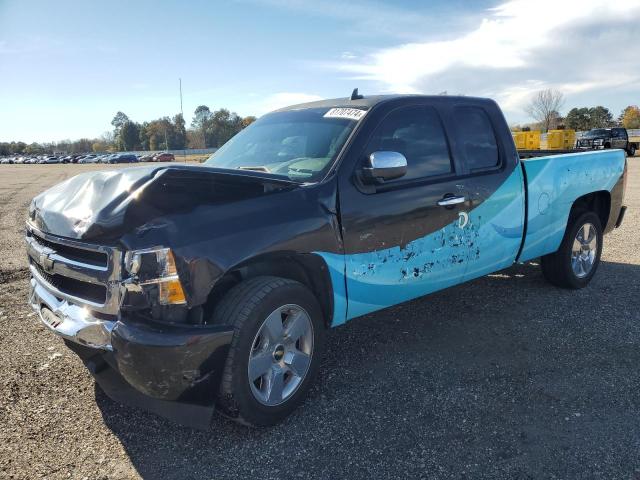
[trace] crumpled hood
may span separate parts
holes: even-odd
[[[29,221],[42,231],[64,237],[102,242],[116,239],[122,235],[161,216],[165,215],[191,211],[197,206],[205,204],[217,204],[255,197],[279,190],[295,188],[297,183],[259,172],[223,170],[193,165],[172,165],[168,166],[149,166],[83,173],[53,187],[34,198],[29,209]]]

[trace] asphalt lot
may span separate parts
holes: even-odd
[[[194,431],[171,423],[153,415],[112,402],[98,389],[80,361],[42,326],[25,303],[29,286],[21,233],[28,203],[34,194],[80,171],[123,166],[87,165],[0,165],[0,474],[0,478],[174,479],[209,478],[377,478],[605,478],[640,479],[640,237],[640,158],[630,159],[626,201],[629,211],[622,227],[606,237],[602,265],[591,286],[580,291],[564,291],[545,284],[537,264],[522,265],[352,322],[329,332],[325,357],[319,379],[304,406],[282,424],[269,429],[248,429],[216,417],[210,432]]]

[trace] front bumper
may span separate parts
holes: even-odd
[[[94,313],[86,307],[81,307],[58,297],[44,284],[32,278],[29,302],[47,328],[64,339],[68,346],[80,356],[105,392],[116,401],[150,410],[180,423],[196,427],[208,427],[233,332],[232,326],[190,326],[159,324],[132,315],[125,318]]]
[[[576,148],[576,150],[601,150],[605,149],[604,145],[577,145]]]

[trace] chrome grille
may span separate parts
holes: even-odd
[[[69,302],[81,306],[85,306],[96,312],[114,315],[118,313],[120,290],[121,268],[121,252],[113,247],[91,244],[46,234],[27,223],[26,241],[32,277],[52,294]]]
[[[41,266],[32,259],[30,259],[31,264],[45,281],[61,292],[75,297],[89,300],[91,303],[104,304],[106,300],[106,286],[101,284],[94,284],[77,280],[76,279],[46,272],[42,266]]]
[[[67,259],[77,262],[83,262],[95,266],[106,268],[108,265],[108,255],[104,252],[84,249],[60,243],[56,243],[39,236],[35,235],[30,231],[27,231],[27,236],[31,236],[37,244],[45,248],[49,248],[56,251],[59,254]]]

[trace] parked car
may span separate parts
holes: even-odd
[[[14,162],[12,158],[4,158],[0,160],[0,164],[13,164]]]
[[[144,154],[139,157],[139,161],[142,162],[148,162],[153,161],[154,154]]]
[[[138,162],[138,158],[133,154],[117,154],[119,155],[114,155],[109,157],[106,162],[107,163],[113,163],[111,164],[120,163],[134,163]]]
[[[31,304],[46,326],[80,356],[106,392],[119,401],[132,402],[192,426],[207,427],[215,407],[243,424],[268,425],[280,421],[303,400],[321,364],[326,329],[375,311],[507,268],[515,263],[540,258],[545,279],[561,288],[578,289],[587,286],[599,267],[604,235],[623,222],[626,157],[619,149],[520,159],[501,109],[492,100],[450,96],[356,96],[297,105],[261,117],[200,166],[178,164],[84,173],[38,195],[30,205],[26,237],[31,276]]]
[[[158,153],[153,156],[152,161],[157,162],[171,162],[175,160],[175,156],[173,154],[166,152],[160,152],[162,153]]]
[[[93,154],[90,154],[85,156],[78,159],[77,163],[83,164],[88,163],[98,163],[98,159],[97,155]]]
[[[638,149],[638,144],[635,142],[630,142],[627,130],[621,127],[603,128],[590,130],[582,137],[576,141],[576,148],[581,150],[594,149],[621,149],[626,151],[629,156],[633,157]]]
[[[54,164],[61,163],[61,159],[56,156],[52,155],[48,155],[50,156],[46,156],[42,157],[39,163],[44,164]]]

